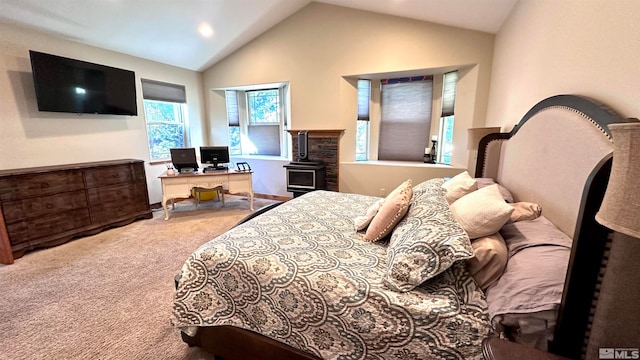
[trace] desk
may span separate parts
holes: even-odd
[[[249,206],[251,211],[253,211],[253,202],[254,196],[252,188],[252,172],[248,171],[241,172],[232,170],[219,170],[203,173],[170,175],[164,174],[159,177],[162,184],[162,205],[165,215],[165,220],[168,220],[169,214],[167,207],[167,201],[171,199],[180,198],[187,198],[191,196],[191,188],[198,187],[214,188],[221,185],[231,194],[240,193],[246,193],[249,198]]]

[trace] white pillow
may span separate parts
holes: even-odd
[[[445,198],[449,204],[451,204],[460,198],[478,189],[477,181],[470,176],[466,170],[445,182],[442,186],[446,191]]]
[[[368,208],[364,216],[359,216],[354,219],[354,223],[356,231],[360,231],[365,229],[370,223],[382,205],[385,199],[379,199],[373,204]]]
[[[492,185],[470,193],[462,197],[449,206],[455,219],[467,233],[469,238],[473,239],[493,234],[499,231],[502,226],[509,220],[514,208],[505,201],[500,192],[497,185]]]

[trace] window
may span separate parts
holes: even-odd
[[[143,98],[144,110],[147,129],[149,151],[151,160],[161,160],[170,158],[170,148],[179,148],[187,146],[187,125],[186,94],[184,86],[165,83],[150,80],[142,79]]]
[[[394,78],[380,80],[380,87],[371,88],[371,80],[357,79],[358,109],[356,132],[356,160],[377,159],[370,154],[371,142],[378,143],[377,160],[424,161],[425,151],[429,152],[432,146],[430,139],[437,138],[437,163],[451,164],[455,118],[454,113],[458,71],[436,74],[442,78],[442,109],[433,110],[433,76],[425,76]],[[375,110],[380,109],[379,123],[375,120],[371,129],[371,105]],[[432,115],[441,121],[432,127]],[[377,99],[380,95],[379,105],[376,99],[372,102],[372,95]]]
[[[256,155],[279,156],[287,152],[284,139],[285,117],[284,110],[284,86],[276,88],[255,89],[247,90],[229,90],[225,91],[228,125],[229,123],[229,138],[230,154],[235,155],[245,155],[252,154]]]
[[[440,122],[439,146],[438,157],[438,162],[449,164],[451,163],[451,157],[453,150],[453,143],[454,113],[456,92],[456,88],[458,77],[458,72],[456,71],[444,73],[443,82],[442,107],[442,112]]]
[[[429,147],[429,138],[431,119],[433,81],[431,76],[414,77],[382,80],[381,89],[381,114],[378,160],[423,161],[425,148]]]
[[[358,99],[358,110],[356,136],[356,160],[368,160],[369,136],[370,105],[371,93],[371,80],[358,79],[357,83]]]
[[[227,117],[229,128],[229,150],[231,155],[238,155],[242,154],[239,113],[238,100],[238,92],[236,91],[226,90],[225,94]]]

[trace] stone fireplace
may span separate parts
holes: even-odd
[[[308,165],[318,166],[320,164],[324,165],[325,189],[332,191],[339,191],[339,146],[340,138],[344,130],[317,130],[302,129],[298,130],[288,130],[292,138],[292,145],[293,162],[289,165],[284,165],[287,167],[293,164],[299,164],[306,165],[298,157],[298,133],[302,131],[307,131]]]

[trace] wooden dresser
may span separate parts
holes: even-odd
[[[0,263],[9,264],[29,250],[58,245],[68,241],[75,237],[97,233],[109,227],[124,225],[140,218],[151,218],[152,214],[149,203],[145,173],[144,162],[140,160],[119,160],[8,170],[0,170]]]

